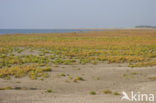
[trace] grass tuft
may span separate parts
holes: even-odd
[[[90,91],[89,94],[92,95],[96,95],[96,92],[94,91]]]

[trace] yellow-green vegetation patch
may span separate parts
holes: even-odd
[[[7,78],[11,76],[15,77],[16,78],[24,77],[25,76],[30,75],[28,76],[32,79],[37,79],[39,77],[43,77],[47,78],[48,77],[48,73],[47,75],[46,71],[50,71],[50,68],[46,69],[48,68],[41,68],[36,65],[15,65],[17,66],[8,67],[4,67],[1,69],[0,70],[0,78]]]
[[[154,81],[155,80],[156,82],[156,76],[154,76],[152,77],[147,78]]]
[[[120,95],[120,93],[118,92],[112,92],[111,90],[107,89],[105,91],[104,89],[104,94],[111,94],[116,95]]]
[[[79,76],[77,78],[76,76],[73,80],[73,82],[84,81],[84,78]]]
[[[120,93],[118,92],[113,92],[113,95],[120,95]]]
[[[96,95],[96,92],[94,91],[90,91],[89,94],[92,95]]]
[[[53,90],[51,89],[49,89],[45,92],[49,93],[53,93]]]
[[[108,89],[104,90],[104,93],[107,94],[113,94],[111,93],[113,92]]]
[[[151,60],[153,61],[140,62],[130,65],[128,66],[133,67],[143,67],[156,66],[156,60]]]
[[[99,31],[83,33],[79,32],[80,33],[64,33],[58,34],[60,33],[37,34],[33,34],[27,35],[23,34],[17,35],[0,35],[0,68],[6,67],[10,67],[14,65],[33,64],[37,64],[42,67],[51,64],[62,65],[85,64],[89,63],[92,64],[96,64],[105,62],[110,63],[128,63],[130,67],[141,67],[156,66],[156,30],[152,30],[142,29],[133,30],[129,29],[130,30],[117,30],[103,31]],[[25,50],[30,50],[29,53],[25,54]],[[34,54],[36,50],[38,53]]]
[[[63,73],[59,73],[61,74],[57,74],[57,76],[61,76],[65,77],[66,75]]]
[[[0,87],[0,90],[9,90],[13,89],[9,86],[5,87]]]

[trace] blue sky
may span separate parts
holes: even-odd
[[[156,25],[156,0],[0,0],[0,28],[46,28],[50,28],[54,29],[58,28],[120,28],[133,27],[137,25]]]

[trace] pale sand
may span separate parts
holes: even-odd
[[[35,88],[38,90],[0,90],[0,103],[130,103],[127,101],[121,101],[122,94],[120,95],[106,94],[105,95],[103,91],[107,89],[111,90],[113,92],[117,92],[121,93],[123,91],[129,93],[132,91],[144,93],[152,93],[156,95],[156,80],[154,81],[147,78],[152,77],[156,77],[156,67],[131,68],[127,67],[127,65],[125,64],[120,64],[121,67],[119,67],[119,64],[102,64],[94,65],[88,64],[86,65],[73,65],[75,66],[67,65],[62,65],[58,67],[52,67],[52,72],[50,72],[50,76],[49,78],[44,80],[45,81],[37,80],[31,80],[27,77],[22,78],[20,79],[16,79],[6,80],[0,79],[0,87],[4,87],[9,86],[14,87],[31,88]],[[69,74],[73,77],[75,77],[80,76],[84,78],[84,81],[79,81],[76,83],[71,80],[70,80],[69,84],[66,80],[69,80],[67,76],[65,77],[59,77],[56,75],[61,73],[68,74]],[[48,93],[44,91],[51,89],[55,92],[52,93]],[[89,92],[91,91],[95,91],[97,95],[90,95]],[[127,74],[124,78],[123,74]],[[77,68],[81,68],[78,71]]]

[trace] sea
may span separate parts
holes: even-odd
[[[67,33],[76,32],[80,32],[95,31],[104,31],[100,29],[0,29],[0,35],[11,34],[24,34],[39,33]]]

